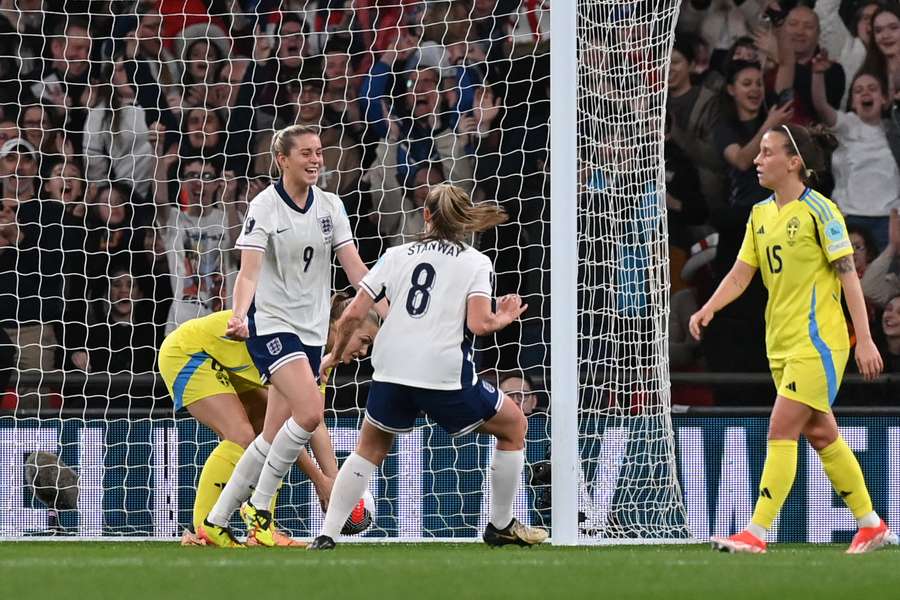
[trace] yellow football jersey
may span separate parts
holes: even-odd
[[[751,266],[758,267],[769,295],[765,314],[767,353],[771,360],[816,355],[831,362],[830,351],[849,348],[848,330],[841,304],[841,283],[831,264],[834,260],[854,254],[843,217],[834,203],[808,187],[802,196],[779,209],[773,197],[753,206],[738,258]]]
[[[263,386],[259,372],[255,366],[244,342],[224,337],[228,321],[233,315],[232,310],[224,310],[206,316],[190,320],[178,327],[170,336],[176,336],[179,347],[189,355],[204,353],[210,357],[232,377],[237,377],[257,386]]]

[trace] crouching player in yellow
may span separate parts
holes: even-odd
[[[741,295],[759,269],[769,294],[765,315],[767,352],[777,393],[769,424],[768,447],[754,512],[747,528],[735,535],[710,539],[714,549],[732,552],[764,553],[767,546],[766,535],[791,490],[796,472],[799,436],[803,434],[818,454],[831,482],[857,520],[859,528],[847,553],[866,553],[892,542],[893,536],[884,521],[875,513],[858,460],[841,436],[830,406],[834,403],[851,347],[840,298],[843,290],[856,335],[855,359],[861,373],[869,380],[882,372],[882,361],[870,334],[861,285],[853,263],[853,251],[843,218],[835,204],[807,186],[814,172],[825,167],[822,152],[806,128],[788,124],[765,132],[755,162],[760,185],[775,192],[771,198],[752,207],[743,243],[734,266],[707,303],[690,318],[690,331],[697,340],[716,312]]]
[[[224,335],[232,311],[223,311],[183,323],[164,340],[159,353],[159,369],[173,400],[176,411],[187,410],[194,418],[214,431],[221,441],[208,458],[201,471],[193,511],[194,534],[185,531],[181,542],[186,545],[212,545],[232,547],[242,546],[228,531],[221,539],[211,539],[203,534],[203,522],[232,474],[236,463],[262,430],[266,409],[267,391],[243,341],[232,340]],[[334,479],[338,471],[334,450],[324,423],[314,433],[310,446],[318,462],[318,468],[304,449],[298,459],[298,465],[312,482],[323,509],[327,508]],[[378,317],[373,311],[344,353],[346,360],[365,355],[378,330]],[[334,323],[349,303],[349,296],[338,294],[333,297],[330,321]],[[305,546],[277,529],[273,537],[277,546]],[[330,351],[331,336],[329,331],[329,342],[326,346],[326,352]],[[351,529],[360,525],[347,522]],[[327,381],[321,383],[323,395]],[[254,539],[250,538],[247,545],[254,545]],[[270,508],[274,512],[275,497]]]

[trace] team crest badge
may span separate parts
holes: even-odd
[[[787,231],[788,243],[791,247],[795,244],[797,236],[800,226],[800,220],[796,217],[792,217],[789,221],[787,225]]]
[[[269,351],[271,355],[276,356],[282,351],[283,347],[281,340],[276,338],[268,342],[266,346]]]
[[[255,225],[255,219],[251,217],[250,217],[246,220],[244,230],[245,234],[247,234],[251,233]]]
[[[331,243],[332,239],[333,231],[333,224],[331,216],[325,216],[319,218],[319,222],[322,234],[324,239],[326,243]]]

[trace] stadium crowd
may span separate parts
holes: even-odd
[[[249,200],[272,181],[271,136],[276,129],[296,123],[321,125],[325,167],[320,185],[343,199],[364,261],[371,265],[386,247],[411,240],[422,228],[421,208],[427,186],[447,181],[471,191],[476,200],[498,200],[512,218],[477,243],[495,259],[498,292],[522,293],[532,317],[483,345],[483,364],[516,373],[521,382],[548,364],[547,309],[548,230],[549,2],[517,0],[0,0],[0,390],[17,387],[12,374],[63,371],[153,373],[157,348],[165,334],[188,319],[226,307],[238,265],[233,248]],[[683,0],[669,73],[665,150],[672,298],[669,334],[672,371],[766,372],[761,283],[716,318],[701,343],[693,342],[685,325],[735,259],[751,205],[770,195],[757,181],[752,161],[764,130],[790,122],[816,127],[829,134],[832,170],[821,176],[817,188],[839,204],[851,229],[856,261],[888,372],[900,371],[900,130],[900,5],[897,1]],[[2,408],[36,407],[44,393],[19,387],[0,402]],[[707,397],[691,393],[675,398],[681,401]]]
[[[690,315],[705,302],[736,259],[752,205],[768,198],[771,192],[759,186],[753,161],[765,131],[791,122],[813,128],[830,158],[830,171],[819,174],[815,189],[832,198],[845,216],[874,331],[889,374],[900,370],[897,311],[900,302],[900,263],[894,258],[900,254],[900,61],[900,3],[892,0],[858,1],[818,0],[814,3],[692,0],[683,3],[671,58],[665,150],[672,281],[670,344],[672,369],[724,372],[766,371],[764,309],[766,294],[758,277],[745,295],[715,317],[701,343],[691,339],[686,327]],[[742,403],[750,399],[732,389],[716,397]],[[858,393],[859,400],[877,404],[881,399],[869,389]]]
[[[470,192],[476,201],[497,200],[511,216],[510,224],[478,241],[483,248],[494,249],[499,288],[539,297],[544,245],[549,66],[546,8],[532,1],[307,0],[1,0],[0,5],[0,355],[0,389],[17,386],[11,375],[65,371],[153,373],[156,352],[164,336],[186,320],[227,307],[238,265],[234,246],[249,201],[274,180],[270,143],[275,130],[296,123],[320,125],[325,149],[321,188],[341,195],[364,262],[372,265],[387,247],[412,240],[423,228],[421,210],[427,186],[448,181]],[[504,369],[542,365],[544,348],[537,342],[531,355],[493,356],[492,364]],[[34,408],[48,390],[19,387],[0,407]],[[508,340],[542,336],[539,326],[533,334],[507,330]]]

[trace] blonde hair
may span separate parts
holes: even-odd
[[[281,169],[277,161],[277,156],[282,155],[287,156],[294,147],[297,138],[304,135],[320,135],[318,127],[307,125],[299,124],[286,127],[276,132],[272,139],[271,146],[274,166],[280,173]]]
[[[353,300],[353,296],[342,292],[338,292],[332,295],[329,319],[329,323],[332,324],[338,320],[349,306]],[[377,326],[380,326],[380,318],[374,309],[370,309],[366,317]]]
[[[424,204],[431,214],[431,228],[423,239],[445,240],[458,243],[470,234],[487,230],[506,221],[508,217],[504,209],[495,204],[485,203],[474,205],[468,194],[459,187],[448,184],[440,184],[430,188]]]

